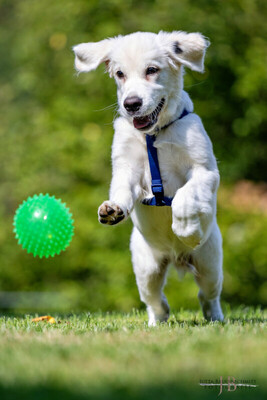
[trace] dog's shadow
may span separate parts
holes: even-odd
[[[233,324],[241,326],[258,323],[266,323],[267,319],[262,317],[246,317],[244,318],[230,317],[226,315],[224,321],[208,321],[204,319],[204,317],[200,318],[186,319],[180,318],[173,315],[169,318],[168,322],[169,326],[174,326],[176,325],[190,327],[203,327],[211,325],[218,325],[223,326]]]

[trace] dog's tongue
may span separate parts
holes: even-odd
[[[133,124],[136,129],[140,129],[144,128],[149,125],[151,121],[150,120],[149,116],[145,116],[147,117],[135,118],[133,120]]]

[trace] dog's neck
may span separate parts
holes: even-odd
[[[162,127],[158,127],[155,132],[158,131],[162,131],[166,129],[178,120],[183,118],[183,117],[187,115],[192,111],[187,111],[187,110],[185,107],[180,115],[179,113],[178,116],[173,120],[172,120],[167,124]]]
[[[160,121],[159,120],[159,124],[155,129],[154,134],[156,134],[160,131],[166,129],[179,119],[184,111],[185,110],[189,113],[193,112],[193,104],[188,94],[188,93],[183,90],[181,90],[178,97],[179,101],[177,102],[177,97],[175,102],[179,103],[178,104],[174,110],[169,115],[165,116],[165,118]]]

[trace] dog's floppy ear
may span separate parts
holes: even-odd
[[[73,50],[75,54],[75,67],[78,72],[88,72],[97,68],[102,62],[109,63],[110,55],[113,45],[114,39],[106,39],[99,42],[93,43],[95,42],[82,43],[73,47]]]
[[[204,60],[206,49],[210,43],[202,34],[198,33],[188,33],[181,31],[175,31],[171,33],[161,32],[160,31],[159,35],[164,42],[164,46],[167,51],[173,65],[182,64],[186,66],[195,71],[202,72],[204,71]]]

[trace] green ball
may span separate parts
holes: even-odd
[[[55,255],[66,249],[69,245],[72,239],[74,229],[72,215],[64,203],[52,196],[40,194],[29,198],[20,205],[15,213],[13,225],[15,234],[19,244],[30,253],[41,258]]]

